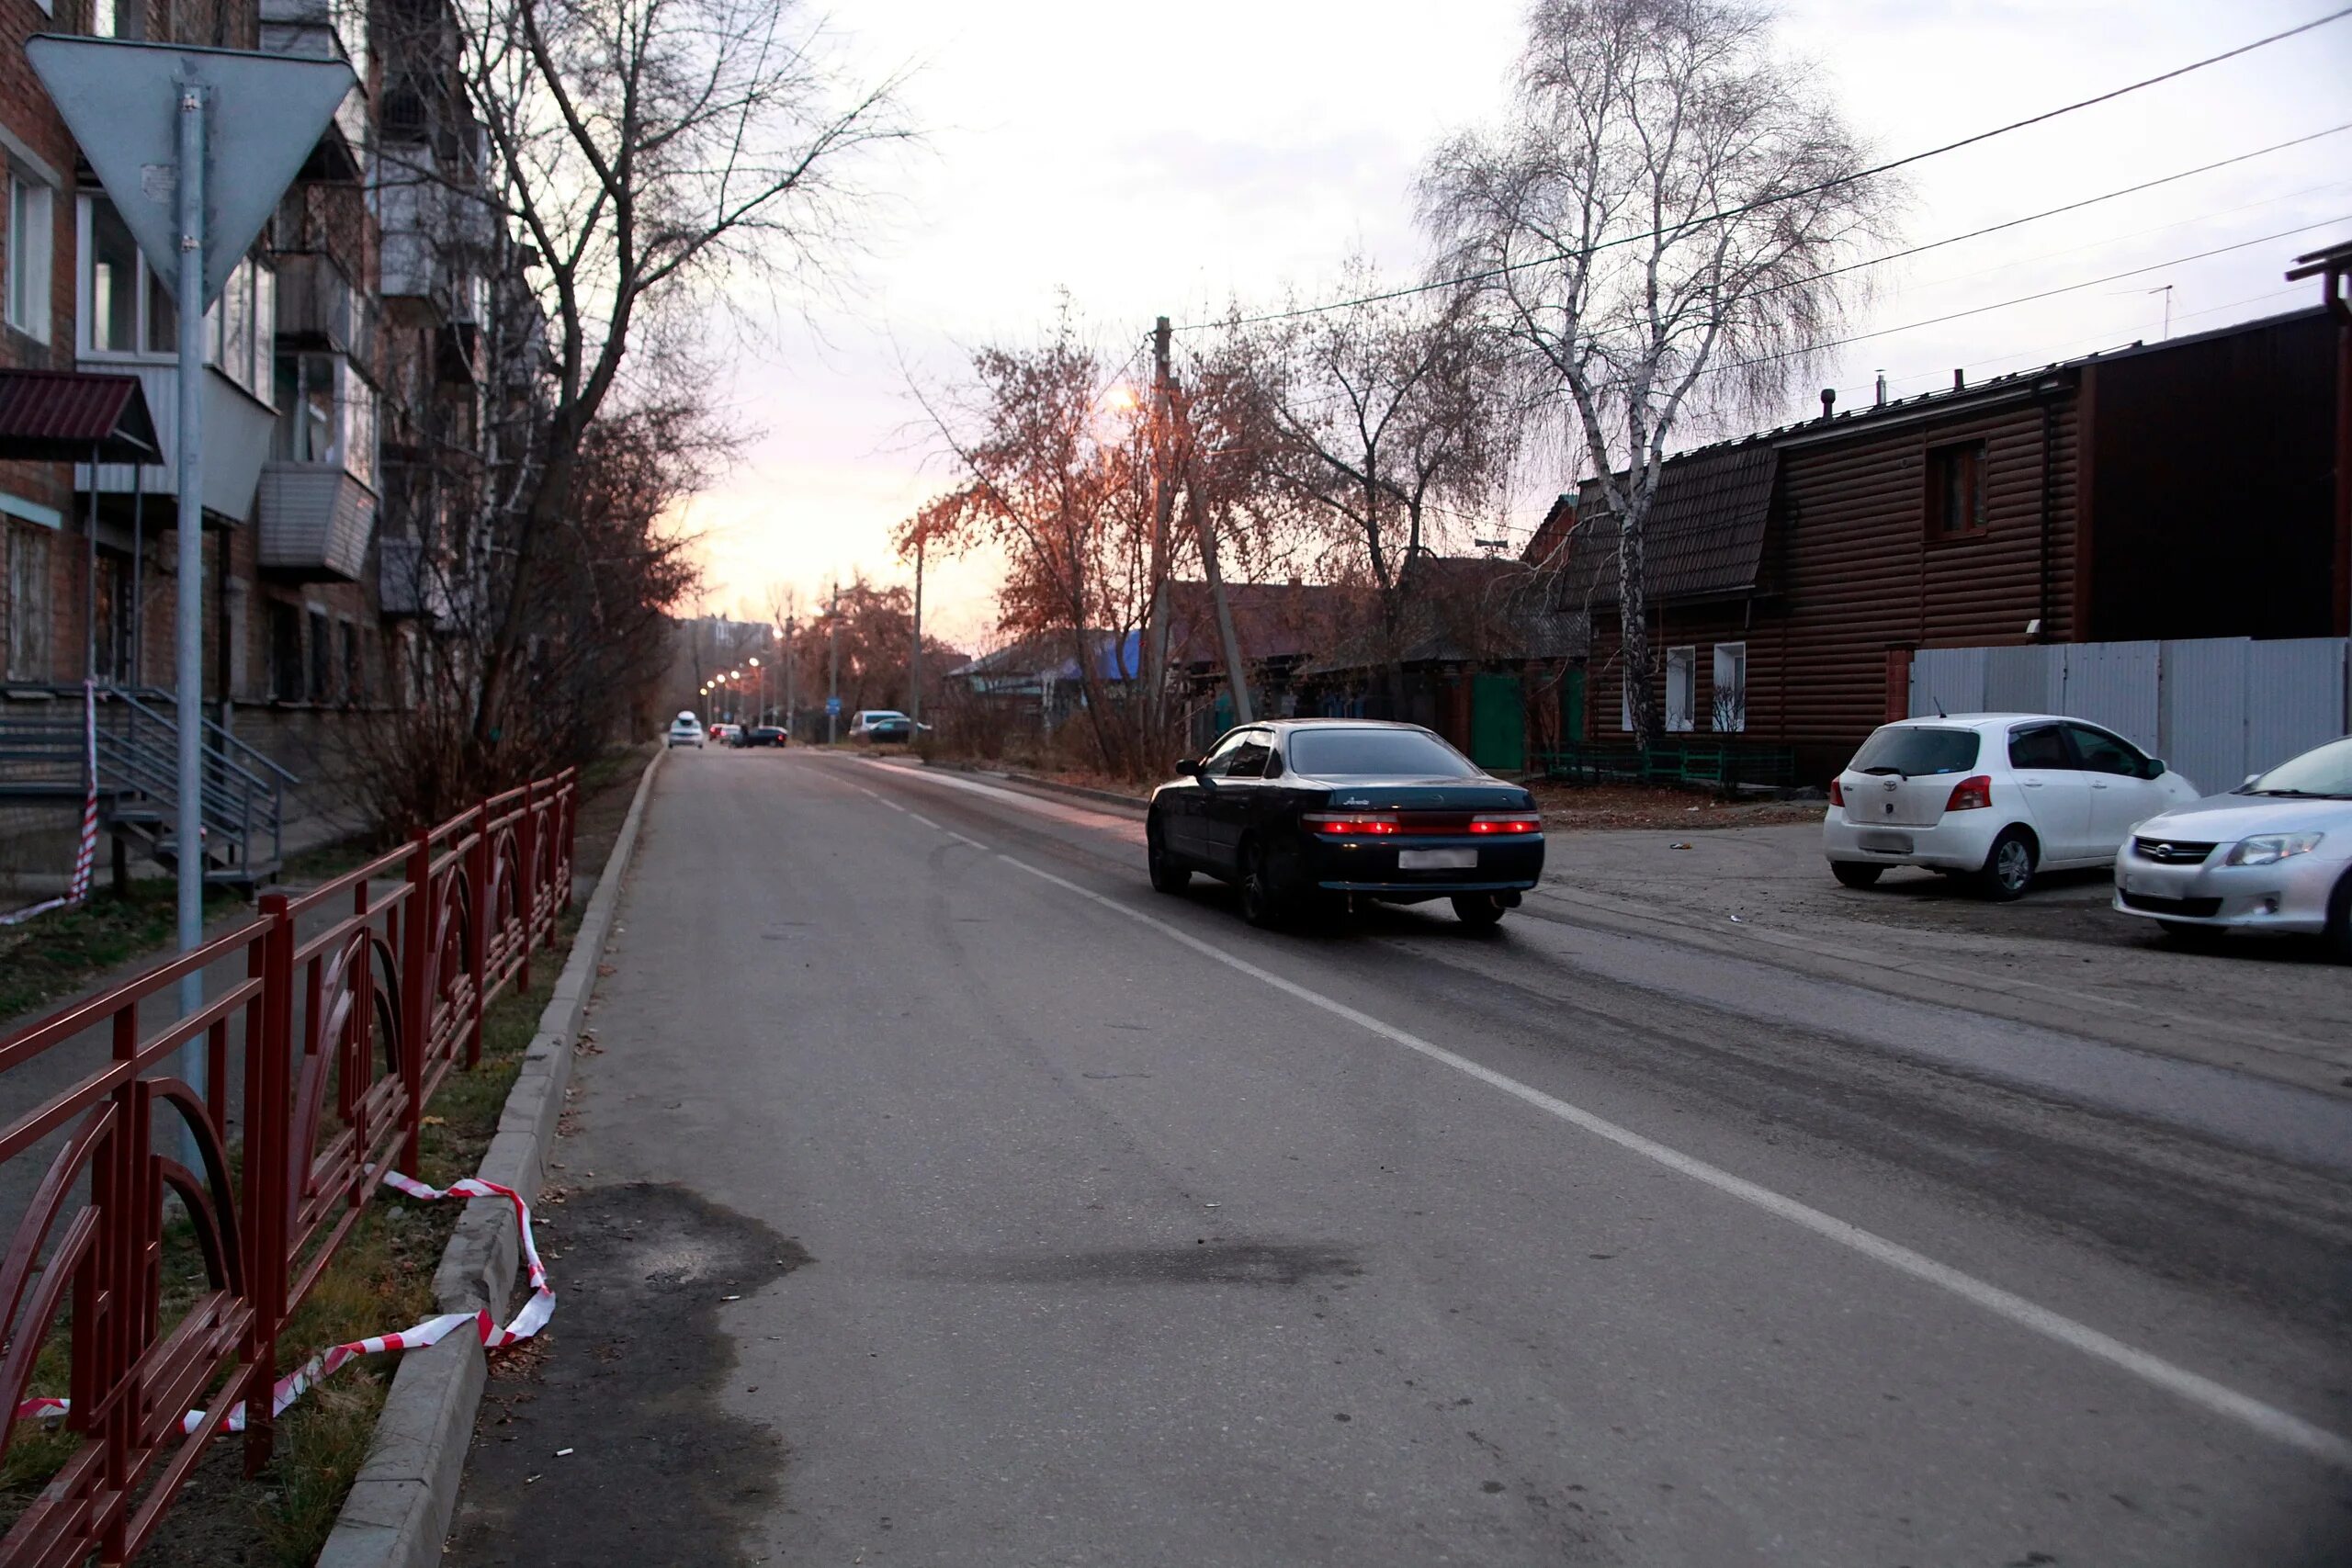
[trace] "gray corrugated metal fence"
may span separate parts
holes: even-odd
[[[2208,794],[2232,788],[2243,778],[2352,729],[2352,638],[2316,638],[2267,641],[2231,638],[1927,649],[1913,656],[1910,713],[2012,711],[2057,713],[2101,724],[2158,755]]]

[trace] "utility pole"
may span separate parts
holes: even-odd
[[[836,743],[839,710],[838,691],[839,660],[838,654],[838,583],[837,579],[832,588],[829,613],[829,683],[827,711],[827,742],[829,746]]]
[[[785,625],[786,649],[785,701],[783,719],[788,743],[792,728],[797,698],[797,649],[794,615],[787,615]]]
[[[1150,604],[1145,663],[1147,712],[1156,740],[1165,708],[1170,631],[1173,609],[1170,582],[1170,533],[1175,489],[1172,464],[1173,410],[1170,390],[1171,331],[1169,317],[1158,317],[1154,331],[1154,512],[1149,559]]]
[[[910,716],[916,729],[910,741],[919,740],[922,714],[922,620],[925,539],[920,532],[917,536],[917,554],[913,604],[913,631],[910,667]]]

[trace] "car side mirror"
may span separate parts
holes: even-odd
[[[1201,758],[1181,758],[1173,763],[1174,772],[1181,776],[1197,778],[1201,776],[1203,765]]]
[[[2167,765],[2164,759],[2151,757],[2146,763],[2145,776],[2151,780],[2161,779],[2167,770]]]
[[[2242,789],[2252,786],[2262,775],[2257,773],[2248,773],[2242,781],[2240,787]]]

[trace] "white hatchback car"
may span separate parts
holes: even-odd
[[[698,717],[691,710],[683,710],[673,721],[668,731],[666,744],[670,748],[689,745],[701,750],[705,745],[706,732]]]
[[[2199,796],[2193,784],[2123,739],[2089,722],[2050,715],[1971,714],[1905,720],[1875,730],[1831,786],[1831,804],[1824,821],[1824,852],[1838,880],[1849,887],[1870,887],[1890,865],[1914,865],[1975,877],[1988,895],[2005,900],[2023,895],[2039,871],[2108,865],[2139,822]]]

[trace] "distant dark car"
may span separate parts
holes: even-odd
[[[1334,907],[1348,895],[1406,905],[1445,897],[1466,924],[1491,927],[1541,878],[1544,852],[1540,814],[1527,790],[1490,776],[1426,728],[1406,724],[1329,719],[1271,722],[1229,731],[1205,756],[1177,763],[1180,778],[1155,790],[1147,822],[1148,861],[1154,888],[1181,893],[1195,871],[1239,886],[1244,916],[1255,925],[1278,924],[1316,906]]]
[[[906,716],[893,716],[868,719],[864,730],[864,738],[873,743],[907,743],[912,739],[918,729],[927,732],[933,728],[928,725],[919,725]]]
[[[742,729],[731,744],[738,747],[784,747],[786,743],[786,732],[779,727],[767,726],[753,726]]]

